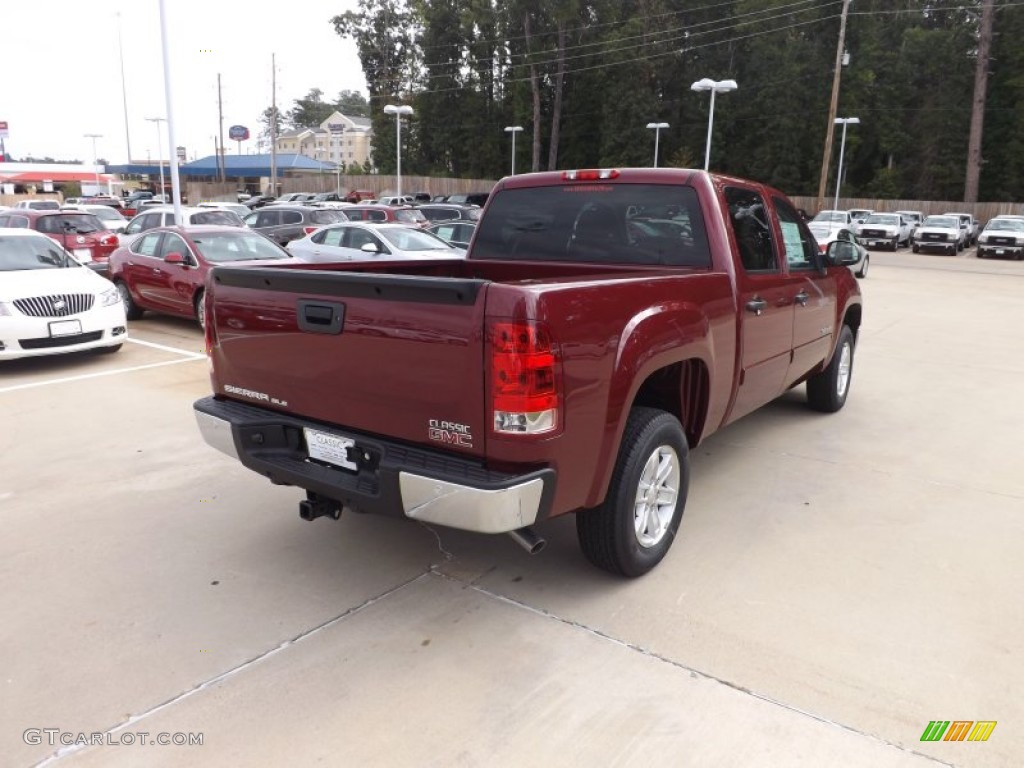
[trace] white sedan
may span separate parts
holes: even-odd
[[[0,360],[91,350],[113,352],[120,348],[127,335],[125,310],[117,290],[112,283],[78,262],[55,241],[37,232],[23,229],[0,228]]]
[[[293,255],[309,262],[330,262],[356,260],[395,260],[449,258],[464,258],[466,252],[451,245],[433,234],[401,224],[385,223],[377,224],[347,222],[326,226],[315,231],[303,238],[291,241],[286,247]]]

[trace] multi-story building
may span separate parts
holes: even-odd
[[[357,165],[363,166],[370,158],[372,134],[370,118],[346,116],[336,110],[316,128],[306,128],[285,132],[277,137],[277,152],[300,154],[317,160],[343,164],[347,168]]]

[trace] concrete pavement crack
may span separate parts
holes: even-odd
[[[431,567],[430,574],[446,580],[452,581],[492,599],[535,614],[585,632],[603,640],[689,673],[693,678],[700,678],[720,684],[738,692],[829,726],[837,728],[884,745],[925,759],[940,767],[955,768],[954,764],[947,762],[817,714],[799,708],[725,679],[704,672],[631,642],[613,636],[601,630],[489,590],[474,583],[464,581]]]
[[[393,595],[430,575],[429,569],[372,597],[313,627],[309,628],[269,649],[152,707],[144,712],[131,716],[126,720],[101,732],[105,741],[108,734],[115,734],[148,718],[257,664],[266,660],[293,645],[333,626],[361,612],[365,609]],[[88,748],[90,744],[74,744],[62,748],[33,765],[33,768],[42,768],[53,765],[59,761],[73,754]]]

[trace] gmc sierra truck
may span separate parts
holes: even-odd
[[[217,266],[207,278],[205,312],[213,394],[193,405],[205,441],[273,482],[306,489],[299,506],[302,519],[338,518],[343,507],[483,533],[508,533],[531,552],[545,544],[532,526],[560,514],[575,513],[581,551],[595,565],[619,575],[639,576],[662,560],[677,534],[688,490],[690,450],[712,433],[804,382],[810,407],[832,413],[846,403],[863,304],[856,281],[845,265],[855,256],[841,240],[822,253],[793,205],[777,190],[746,180],[682,169],[596,169],[516,175],[497,183],[464,260],[327,264],[291,263],[274,268]]]

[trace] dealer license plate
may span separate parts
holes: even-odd
[[[1001,249],[996,249],[995,252],[996,255],[1004,255],[1005,251],[1006,250],[999,248]]]
[[[303,429],[310,458],[355,471],[358,471],[358,466],[348,458],[348,449],[354,447],[355,440],[308,428]]]
[[[92,261],[92,256],[90,249],[74,249],[73,253],[76,258],[83,261]]]
[[[49,323],[50,336],[55,337],[79,334],[82,332],[80,320],[53,321]]]

